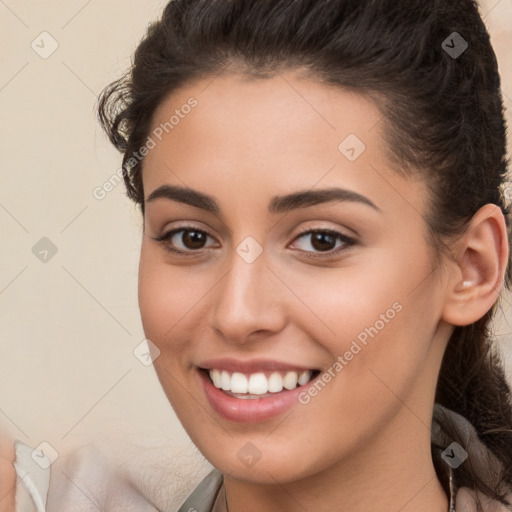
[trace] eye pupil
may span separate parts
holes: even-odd
[[[312,245],[317,249],[321,251],[324,250],[330,250],[333,248],[332,246],[335,241],[333,235],[326,233],[319,232],[313,234],[313,241]],[[320,242],[320,245],[319,245],[315,242]]]
[[[204,233],[196,231],[185,231],[182,236],[182,240],[183,244],[189,248],[194,249],[201,248],[205,241],[204,238]]]

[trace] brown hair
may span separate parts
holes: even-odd
[[[124,77],[104,89],[99,102],[99,118],[112,143],[123,153],[123,173],[128,196],[139,205],[144,215],[144,194],[142,182],[143,160],[134,162],[132,156],[147,140],[154,111],[170,93],[191,80],[216,74],[231,64],[251,76],[271,76],[281,69],[305,69],[326,83],[366,94],[376,101],[382,113],[390,159],[399,171],[421,173],[430,190],[430,208],[426,219],[435,246],[439,249],[453,236],[463,233],[470,219],[485,204],[492,203],[500,207],[510,224],[502,190],[507,171],[506,132],[497,61],[476,2],[472,0],[302,0],[173,0],[168,3],[160,20],[150,25],[145,37],[136,50],[132,67]],[[497,304],[473,325],[456,328],[448,344],[438,381],[436,402],[462,415],[472,423],[482,441],[495,455],[504,467],[500,482],[512,486],[512,414],[510,389],[489,330],[489,322],[496,309]],[[491,488],[463,463],[455,472],[458,485],[471,487],[505,503],[501,485]],[[445,40],[454,48],[454,37],[469,44],[460,56],[449,52]],[[504,284],[510,288],[510,263]]]

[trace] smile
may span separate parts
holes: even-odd
[[[320,375],[320,370],[294,366],[276,361],[261,360],[243,361],[224,358],[206,362],[196,367],[201,386],[207,400],[215,413],[227,420],[239,423],[254,423],[267,421],[283,414],[291,408],[300,403],[298,398],[304,387],[308,385]]]
[[[214,386],[232,396],[243,399],[257,399],[269,396],[283,391],[283,389],[292,390],[307,383],[318,374],[318,370],[307,370],[299,372],[295,371],[275,371],[259,372],[248,374],[217,369],[210,369],[208,372],[209,377]]]

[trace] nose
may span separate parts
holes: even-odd
[[[269,268],[264,251],[255,261],[248,263],[235,252],[232,258],[230,268],[215,288],[211,321],[212,328],[224,339],[233,343],[243,344],[255,339],[266,338],[281,331],[287,323],[284,290],[284,285],[276,276],[273,270]]]

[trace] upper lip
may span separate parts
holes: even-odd
[[[224,358],[217,358],[204,361],[197,365],[199,368],[207,370],[213,369],[224,370],[230,372],[238,372],[248,374],[260,371],[293,371],[300,372],[314,369],[315,368],[297,365],[275,360],[263,359],[240,360],[233,358],[226,357]]]

